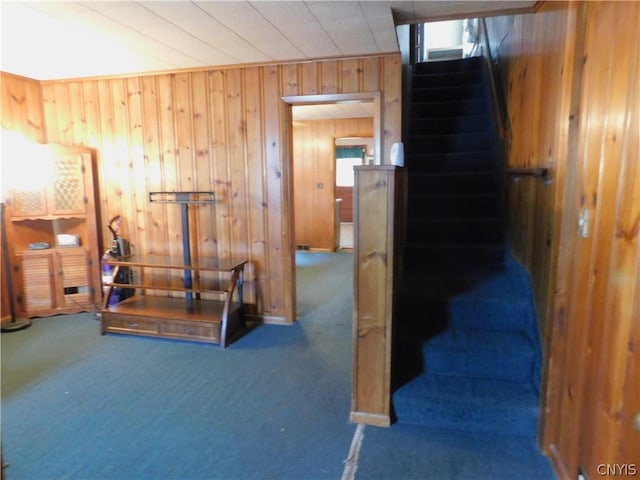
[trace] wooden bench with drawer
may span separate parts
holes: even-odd
[[[118,279],[121,269],[137,269],[134,281],[119,283],[113,280],[105,283],[105,292],[101,320],[101,334],[107,333],[150,336],[219,344],[223,349],[246,328],[242,314],[243,306],[242,289],[245,260],[201,258],[186,265],[182,258],[146,255],[142,256],[128,256],[118,259],[109,259],[106,263],[114,267],[112,279]],[[220,289],[207,286],[205,281],[197,281],[196,286],[184,287],[171,282],[164,284],[158,281],[157,272],[181,270],[197,276],[207,272],[214,272],[220,277],[229,277]],[[135,291],[134,295],[121,301],[113,301],[117,296],[118,289],[129,289]],[[202,298],[203,295],[217,297],[220,299]],[[178,292],[178,296],[169,296],[169,292]],[[166,292],[158,296],[157,292]]]

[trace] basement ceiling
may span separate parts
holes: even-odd
[[[395,25],[447,19],[532,11],[537,1],[119,1],[0,1],[1,43],[0,70],[38,80],[45,80],[138,74],[241,64],[298,61],[314,59],[399,52]]]

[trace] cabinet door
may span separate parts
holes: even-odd
[[[42,311],[50,310],[54,308],[54,291],[53,258],[50,252],[39,254],[17,255],[18,268],[15,273],[17,296],[17,310],[26,314],[35,314]]]
[[[72,306],[84,307],[91,303],[92,297],[92,286],[90,282],[88,252],[83,249],[74,249],[67,251],[57,251],[58,271],[58,286],[60,295],[59,307],[74,307]]]
[[[48,210],[50,215],[61,215],[86,214],[87,210],[87,198],[85,180],[84,176],[85,170],[84,159],[85,155],[76,153],[68,153],[66,154],[58,154],[53,161],[53,180],[50,193]]]
[[[9,202],[11,209],[11,217],[36,217],[47,215],[46,190],[36,190],[16,189],[11,192]]]

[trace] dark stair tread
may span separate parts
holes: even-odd
[[[454,72],[473,71],[482,70],[484,59],[480,57],[469,57],[471,58],[425,62],[420,62],[415,64],[413,70],[415,74],[451,73]]]
[[[460,171],[467,173],[471,173],[477,171],[495,171],[495,160],[493,150],[478,150],[478,151],[444,153],[414,153],[407,151],[405,163],[410,176],[414,173],[456,173]]]
[[[494,130],[490,118],[485,114],[471,114],[469,115],[462,115],[433,118],[416,118],[411,120],[409,126],[409,135],[420,135],[421,133],[436,134],[484,133],[493,134]]]
[[[479,99],[450,100],[444,101],[430,101],[412,102],[409,111],[410,119],[429,118],[436,118],[456,116],[476,115],[480,115],[487,112],[488,102],[484,97]]]
[[[473,84],[477,83],[482,80],[483,73],[481,69],[458,72],[426,73],[414,73],[411,77],[411,88],[419,88],[426,85],[431,86],[453,86]]]
[[[430,102],[439,102],[455,100],[455,101],[479,99],[484,99],[486,94],[483,83],[479,82],[474,84],[446,86],[424,86],[411,89],[410,97],[411,103]]]

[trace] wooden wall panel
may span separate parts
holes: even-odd
[[[385,103],[380,130],[385,129],[381,159],[387,163],[391,143],[401,139],[400,81],[401,71],[397,54],[310,62],[188,71],[152,75],[60,81],[32,82],[3,75],[3,98],[20,97],[16,92],[37,86],[4,121],[10,129],[21,122],[34,133],[33,125],[47,125],[38,140],[91,147],[97,150],[99,198],[103,245],[109,245],[111,238],[105,223],[115,214],[123,215],[122,230],[136,252],[180,254],[182,249],[180,215],[175,206],[148,203],[148,193],[154,191],[195,190],[215,191],[218,201],[217,205],[194,207],[190,216],[191,235],[195,255],[248,256],[250,260],[247,272],[247,298],[254,313],[274,323],[289,323],[295,319],[295,298],[292,177],[292,136],[290,107],[282,101],[282,96],[378,92]],[[26,104],[39,106],[41,117],[25,121],[33,109]]]
[[[373,118],[354,118],[311,121],[296,121],[293,130],[293,147],[294,204],[295,220],[295,245],[307,245],[313,249],[328,251],[335,251],[335,197],[335,164],[334,147],[336,138],[347,137],[371,137],[373,133]],[[318,188],[318,184],[322,184],[325,188]]]
[[[541,445],[552,458],[559,478],[575,479],[580,469],[590,478],[601,477],[603,468],[639,468],[640,434],[633,429],[633,416],[640,411],[638,384],[640,310],[638,299],[640,276],[639,221],[640,217],[639,98],[640,71],[638,22],[640,5],[636,2],[553,2],[544,4],[538,14],[514,17],[500,46],[500,61],[508,94],[512,134],[508,162],[510,166],[550,167],[553,184],[545,188],[536,180],[523,180],[509,187],[510,244],[513,252],[531,272],[545,339],[545,371],[542,411]],[[585,235],[578,235],[579,214],[586,213],[590,222]]]
[[[389,163],[391,144],[401,140],[401,67],[399,54],[363,58],[179,72],[154,75],[48,82],[41,84],[21,80],[7,89],[3,83],[3,101],[20,89],[39,87],[13,110],[6,123],[11,130],[47,124],[38,140],[88,146],[96,150],[100,216],[102,220],[102,244],[108,245],[111,239],[105,223],[116,214],[123,215],[122,230],[136,253],[181,254],[182,244],[179,213],[175,205],[148,203],[148,194],[155,191],[214,190],[218,201],[215,205],[194,207],[190,220],[194,255],[248,256],[244,286],[250,312],[271,323],[290,323],[295,320],[294,177],[293,131],[290,106],[283,101],[282,96],[367,93],[371,95],[380,114],[373,119],[353,120],[319,126],[307,151],[318,152],[318,158],[332,158],[325,193],[334,191],[333,143],[324,140],[338,136],[376,136],[375,148],[381,163]],[[306,166],[315,180],[328,174],[324,166],[310,152]],[[312,234],[334,229],[333,195],[329,214],[323,217],[329,227],[319,222],[311,223]],[[388,423],[388,386],[383,418],[375,416],[374,421]],[[30,105],[39,105],[41,116],[32,120]],[[357,397],[368,404],[365,386]],[[178,281],[181,273],[177,273],[164,281]],[[165,270],[154,275],[172,275]],[[386,346],[386,366],[390,362]]]
[[[0,90],[1,94],[0,101],[0,126],[7,132],[16,132],[32,142],[44,143],[46,138],[41,87],[39,82],[22,77],[0,72]]]

